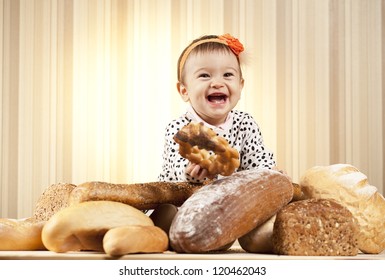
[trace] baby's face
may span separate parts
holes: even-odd
[[[183,99],[190,102],[192,106],[199,116],[208,123],[214,125],[219,125],[224,122],[228,114],[236,105],[239,100],[243,86],[243,81],[237,59],[232,52],[215,51],[196,54],[190,54],[184,66],[184,84],[179,86],[179,91]]]

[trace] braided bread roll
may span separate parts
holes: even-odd
[[[179,145],[179,152],[181,156],[189,160],[190,162],[195,163],[208,170],[208,175],[215,175],[219,174],[225,176],[231,175],[240,165],[239,154],[237,150],[231,147],[225,138],[216,135],[214,131],[201,123],[191,122],[176,133],[174,139]],[[215,155],[210,155],[209,151],[213,151]]]

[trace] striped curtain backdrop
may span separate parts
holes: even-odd
[[[164,130],[168,122],[182,114],[186,107],[176,91],[176,65],[179,54],[188,43],[200,35],[230,33],[239,38],[246,48],[244,66],[245,85],[238,108],[252,114],[261,127],[266,145],[275,152],[278,165],[297,181],[305,170],[313,166],[347,162],[355,166],[368,176],[370,183],[384,193],[385,125],[384,109],[385,105],[385,2],[380,0],[26,0],[0,0],[0,132],[0,217],[22,218],[31,216],[37,200],[45,188],[55,183],[64,182],[76,184],[97,180],[115,183],[149,182],[157,180],[161,166]]]

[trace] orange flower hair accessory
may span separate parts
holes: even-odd
[[[178,73],[178,78],[179,80],[182,75],[182,71],[185,63],[190,53],[193,49],[199,45],[210,42],[214,42],[222,44],[227,45],[236,56],[238,59],[241,52],[244,51],[244,47],[243,47],[242,43],[240,43],[238,39],[227,33],[226,34],[213,38],[199,40],[189,46],[184,52],[181,58],[180,59]]]
[[[240,53],[244,51],[244,47],[243,47],[242,43],[240,43],[238,39],[227,33],[221,36],[218,36],[218,38],[223,40],[227,42],[226,43],[237,57],[238,57]]]

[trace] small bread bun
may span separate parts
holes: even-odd
[[[129,226],[118,227],[108,230],[103,239],[103,248],[106,253],[112,256],[118,256],[135,253],[162,253],[168,249],[169,241],[167,234],[160,228],[156,226],[129,225]]]

